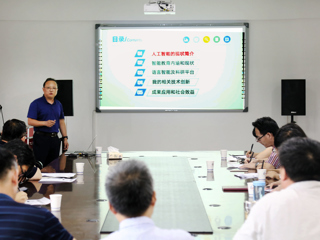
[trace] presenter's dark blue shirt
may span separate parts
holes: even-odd
[[[56,120],[56,124],[51,127],[50,128],[45,126],[39,127],[34,127],[34,130],[37,131],[54,133],[58,133],[59,131],[59,121],[60,119],[64,119],[64,116],[62,104],[58,100],[54,99],[54,103],[52,104],[48,103],[45,97],[43,96],[33,101],[30,105],[27,117],[33,119],[40,121]]]
[[[46,209],[42,208],[38,208],[24,204],[19,203],[15,202],[12,198],[4,194],[0,194],[0,239],[10,240],[15,239],[37,240],[44,239],[48,240],[52,239],[57,240],[70,240],[74,239],[60,223],[58,219],[50,212]]]

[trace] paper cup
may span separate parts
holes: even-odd
[[[84,168],[84,163],[80,162],[81,163],[76,163],[76,168],[77,174],[83,174]]]
[[[208,170],[207,175],[207,181],[214,181],[214,172],[212,171],[209,172]]]
[[[220,150],[221,155],[221,159],[227,159],[227,150],[223,149],[224,150]]]
[[[207,167],[207,171],[213,171],[214,165],[214,161],[206,161]]]
[[[102,147],[97,146],[96,149],[96,154],[97,156],[101,156],[102,152]]]
[[[221,167],[227,167],[228,163],[227,165],[227,160],[226,159],[222,159],[221,162]]]
[[[60,194],[52,194],[50,195],[49,195],[51,202],[51,211],[60,211],[61,207],[61,203],[62,195]]]
[[[96,163],[97,165],[101,165],[102,164],[102,160],[101,156],[96,156]]]
[[[260,180],[264,180],[265,182],[266,176],[266,169],[259,169],[257,170],[258,174],[258,179]]]
[[[248,192],[249,198],[250,196],[253,197],[253,182],[248,182],[247,184],[248,188]]]

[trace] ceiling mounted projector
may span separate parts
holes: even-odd
[[[172,3],[172,1],[168,2],[164,1],[155,1],[153,2],[149,1],[149,3],[144,4],[144,14],[175,14],[175,4]]]

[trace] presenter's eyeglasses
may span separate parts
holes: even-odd
[[[257,138],[256,137],[256,142],[258,142],[268,133],[265,133],[265,134]]]
[[[46,90],[53,90],[55,91],[59,88],[53,87],[45,87]]]

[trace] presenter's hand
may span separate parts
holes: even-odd
[[[27,195],[28,194],[22,191],[20,191],[16,194],[15,199],[15,201],[21,203],[25,203],[28,198]]]
[[[45,126],[50,127],[52,127],[54,124],[55,126],[56,120],[48,120],[46,121],[45,122]]]
[[[64,138],[63,141],[63,151],[67,151],[69,147],[68,139],[66,138]]]

